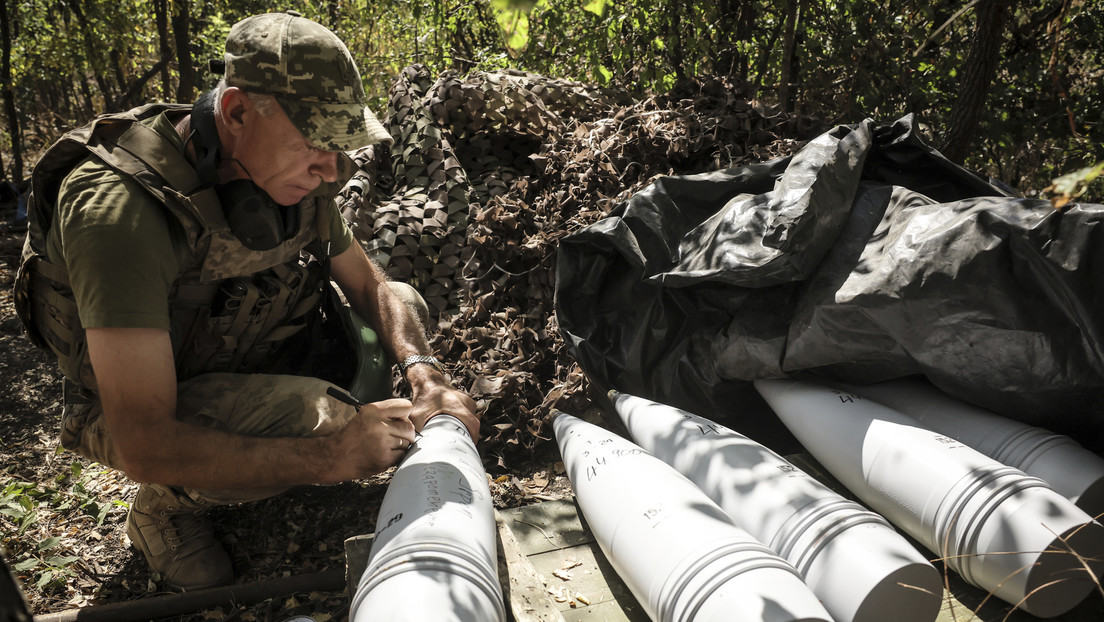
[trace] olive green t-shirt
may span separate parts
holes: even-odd
[[[47,239],[48,260],[67,269],[83,327],[143,328],[170,329],[169,298],[173,283],[182,272],[189,257],[189,251],[182,226],[170,212],[137,183],[121,175],[96,158],[90,157],[75,168],[61,184],[55,216]],[[353,235],[340,216],[335,202],[331,202],[331,252],[335,257],[353,244]],[[146,122],[183,152],[184,142],[164,113]]]

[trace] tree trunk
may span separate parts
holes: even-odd
[[[2,45],[2,59],[0,59],[0,84],[2,84],[2,98],[11,141],[12,161],[11,179],[18,184],[23,178],[23,166],[21,142],[21,127],[15,104],[13,85],[11,73],[11,28],[8,1],[3,0],[0,7],[0,45]],[[0,175],[4,171],[0,165]]]
[[[79,86],[86,108],[82,117],[90,117],[96,114],[94,95],[92,88],[90,86],[86,77],[78,76],[76,80]]]
[[[738,12],[736,19],[736,42],[752,42],[755,34],[757,14],[757,7],[756,3],[744,2],[738,3],[734,0],[731,0],[730,9]],[[734,64],[742,81],[747,82],[749,78],[750,58],[745,52],[735,49]]]
[[[1071,5],[1071,0],[1063,0],[1059,14],[1047,29],[1047,33],[1053,40],[1051,52],[1046,71],[1051,78],[1052,91],[1064,106],[1071,135],[1079,138],[1081,134],[1077,133],[1075,119],[1068,92],[1063,84],[1058,70],[1062,37],[1062,27]]]
[[[755,81],[748,95],[748,99],[755,99],[758,91],[762,86],[769,67],[770,55],[771,49],[767,46],[761,46],[758,52],[755,68]],[[766,40],[773,41],[777,39],[785,22],[776,22],[773,30]]]
[[[682,31],[681,14],[683,10],[680,4],[680,0],[668,0],[668,13],[666,24],[668,29],[667,44],[669,61],[675,71],[676,79],[680,82],[686,77],[685,72],[682,44]]]
[[[126,90],[127,80],[123,67],[123,56],[119,49],[113,48],[109,54],[110,61],[115,74],[115,79],[120,91]]]
[[[340,22],[341,14],[341,3],[337,0],[327,0],[326,5],[330,21],[331,30],[336,28]],[[440,10],[440,6],[438,6],[438,10]]]
[[[170,41],[167,0],[154,0],[155,21],[158,33],[159,49],[161,60],[171,60],[173,56],[173,49]],[[167,61],[160,70],[162,100],[167,101],[172,97],[171,76]]]
[[[191,0],[180,0],[176,5],[178,10],[172,15],[172,25],[176,46],[178,62],[179,81],[176,100],[184,104],[193,101],[195,89],[196,73],[193,64],[190,40],[190,16]]]
[[[112,111],[115,107],[113,92],[110,84],[106,79],[96,61],[98,57],[94,45],[94,38],[89,27],[79,0],[70,0],[68,5],[76,19],[85,51],[85,60],[92,72],[104,101],[104,111]]]
[[[985,103],[987,91],[997,69],[1005,21],[1012,0],[983,0],[978,6],[978,15],[968,58],[962,71],[959,93],[949,117],[943,143],[940,149],[944,156],[956,163],[962,164],[967,153]]]
[[[796,40],[796,29],[798,18],[798,0],[788,0],[786,8],[785,22],[783,40],[783,54],[779,92],[779,98],[782,109],[787,112],[791,110],[790,102],[791,94],[790,84],[792,79],[793,73],[792,67]]]

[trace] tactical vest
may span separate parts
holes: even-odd
[[[152,104],[123,113],[101,116],[85,127],[67,133],[48,150],[33,171],[28,207],[28,231],[15,288],[16,311],[34,343],[54,353],[65,377],[95,395],[96,386],[75,301],[64,266],[49,262],[45,243],[62,179],[91,153],[125,178],[137,182],[182,225],[191,255],[172,287],[170,299],[171,337],[178,381],[203,373],[223,371],[248,372],[279,372],[281,344],[304,329],[317,313],[324,285],[328,287],[328,276],[319,263],[328,264],[329,205],[352,169],[348,158],[339,158],[339,180],[300,202],[296,230],[286,240],[267,251],[249,250],[232,234],[213,188],[203,186],[187,156],[151,127],[155,117],[164,112],[177,119],[191,109],[186,105]],[[304,250],[319,261],[305,262]]]

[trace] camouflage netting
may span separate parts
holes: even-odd
[[[392,279],[410,282],[423,293],[438,324],[431,344],[461,386],[483,405],[483,451],[504,467],[551,447],[545,421],[552,407],[575,413],[589,404],[584,374],[564,348],[553,314],[555,249],[560,238],[603,217],[610,209],[660,175],[695,173],[764,161],[792,153],[820,129],[811,119],[791,117],[746,99],[741,88],[716,79],[692,81],[668,94],[639,101],[596,87],[514,71],[473,74],[463,77],[447,72],[434,81],[422,65],[407,68],[393,84],[385,123],[395,140],[393,147],[372,146],[353,154],[359,169],[338,200],[358,239]]]

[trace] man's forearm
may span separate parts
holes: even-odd
[[[352,309],[363,318],[375,329],[386,352],[396,361],[401,361],[412,355],[431,353],[425,334],[426,330],[404,302],[393,292],[383,271],[369,259],[360,246],[355,244],[332,260],[332,275],[345,295]]]
[[[399,363],[412,355],[427,355],[432,353],[426,337],[426,329],[407,305],[396,295],[386,281],[380,281],[373,300],[365,299],[357,301],[351,300],[354,309],[368,319],[373,326],[377,327],[381,343],[393,360]]]
[[[120,452],[128,476],[137,481],[201,489],[240,489],[282,487],[335,482],[335,469],[329,458],[334,453],[326,451],[329,437],[284,438],[245,436],[215,429],[202,427],[174,420],[141,432],[145,439],[129,443],[128,451]]]

